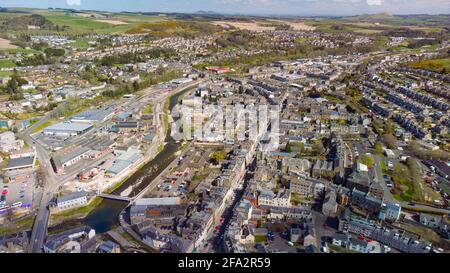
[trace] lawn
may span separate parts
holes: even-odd
[[[0,77],[8,77],[12,75],[14,73],[10,71],[0,71]]]
[[[255,243],[262,243],[267,241],[267,236],[261,235],[255,235]]]

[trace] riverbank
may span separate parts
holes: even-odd
[[[80,207],[57,213],[51,214],[49,220],[49,227],[52,226],[57,225],[67,220],[76,219],[81,219],[85,217],[96,207],[101,203],[102,199],[101,197],[94,197],[89,200],[89,201],[87,205]]]
[[[56,229],[70,228],[81,223],[91,226],[99,233],[109,230],[113,225],[117,225],[117,218],[120,212],[127,206],[126,202],[115,201],[111,200],[106,200],[99,197],[94,197],[87,206],[85,206],[57,214],[51,216],[51,229]],[[158,146],[156,152],[144,162],[139,164],[139,167],[135,169],[113,186],[107,190],[108,193],[121,192],[127,188],[134,185],[136,181],[140,181],[132,191],[129,196],[134,196],[136,192],[140,192],[159,174],[163,171],[164,167],[168,165],[173,159],[175,155],[183,146],[174,143],[168,133],[168,124],[165,133],[165,143]],[[168,120],[168,116],[170,111],[178,102],[181,96],[194,87],[187,87],[167,97],[164,102],[164,113]]]

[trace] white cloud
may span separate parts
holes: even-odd
[[[370,6],[379,6],[383,4],[383,0],[366,0],[366,3]]]
[[[81,0],[66,0],[67,5],[72,6],[80,6],[81,4]]]

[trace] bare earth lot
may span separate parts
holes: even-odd
[[[110,20],[103,19],[99,20],[96,20],[94,21],[106,23],[114,25],[125,25],[129,23],[123,21],[117,20]]]
[[[231,26],[239,29],[243,29],[251,31],[260,31],[275,30],[275,26],[263,25],[269,22],[262,22],[257,21],[249,22],[222,21],[214,21],[215,24],[223,27],[227,26]],[[306,31],[310,31],[315,30],[315,26],[310,26],[300,21],[277,20],[270,20],[271,22],[289,25],[291,27],[295,30]]]
[[[240,29],[243,29],[251,31],[258,31],[275,30],[275,27],[269,26],[264,26],[259,24],[261,23],[257,22],[234,22],[220,21],[216,21],[215,24],[223,27],[230,26]]]
[[[10,43],[10,41],[6,39],[0,38],[0,49],[13,49],[18,47]]]

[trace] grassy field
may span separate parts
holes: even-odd
[[[450,58],[445,58],[441,59],[425,60],[421,61],[412,63],[409,66],[413,68],[419,69],[432,70],[430,71],[441,72],[450,73]]]
[[[77,32],[95,32],[100,29],[108,29],[113,27],[113,25],[106,23],[100,22],[87,18],[77,16],[73,16],[64,14],[54,14],[52,13],[43,15],[49,20],[55,24],[60,25],[66,25],[70,27],[70,31]]]
[[[98,21],[102,18],[90,18],[87,16],[80,16],[63,11],[54,11],[39,9],[26,9],[25,11],[29,14],[38,14],[45,17],[54,24],[61,27],[64,26],[70,27],[63,31],[56,32],[56,30],[36,29],[38,30],[23,30],[13,31],[14,33],[23,34],[41,34],[56,33],[60,34],[65,33],[73,35],[91,33],[121,33],[125,32],[138,23],[136,22],[123,22],[126,24],[117,25],[111,23]],[[22,16],[27,15],[24,13],[0,13],[0,22],[8,19],[14,16]],[[107,18],[107,20],[122,20],[122,16],[117,17],[113,16],[111,18]],[[140,16],[134,21],[141,21]]]
[[[16,49],[7,49],[1,50],[7,53],[14,54],[20,53],[23,54],[28,54],[30,53],[34,54],[39,53],[39,51],[32,49],[14,48]]]
[[[15,63],[7,59],[0,59],[0,68],[9,68],[17,66],[15,64]]]
[[[409,169],[407,165],[400,163],[394,164],[394,167],[391,176],[394,183],[394,187],[391,191],[395,199],[401,201],[410,202],[408,201],[428,202],[432,202],[436,199],[440,199],[439,194],[432,190],[430,187],[426,186],[422,179],[416,175]]]
[[[90,39],[82,37],[84,38],[77,38],[75,41],[75,43],[72,43],[71,46],[75,48],[89,47],[89,43],[88,42],[89,40]]]
[[[14,73],[11,71],[0,71],[0,77],[7,77],[12,75]]]

